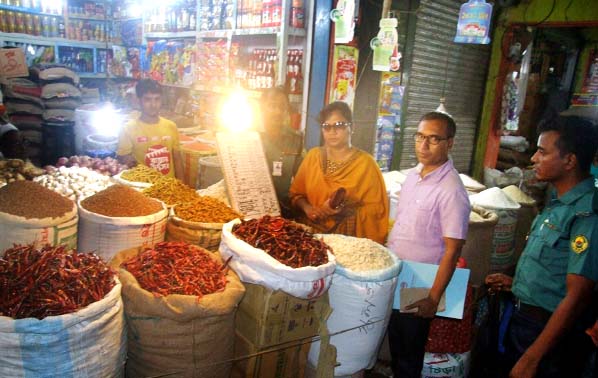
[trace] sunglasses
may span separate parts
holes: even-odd
[[[333,130],[331,129],[340,130],[344,130],[348,127],[352,126],[352,123],[350,122],[338,121],[340,122],[330,123],[323,123],[320,125],[323,130],[328,131],[326,132]]]

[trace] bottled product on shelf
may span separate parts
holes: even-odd
[[[239,59],[231,59],[231,71],[234,75],[233,82],[236,84],[251,90],[272,88],[278,81],[276,76],[278,63],[278,57],[275,49],[259,49],[253,49],[247,60],[247,66],[243,67],[239,65]],[[285,85],[288,89],[290,94],[298,94],[302,93],[303,82],[302,71],[303,50],[299,49],[291,49],[287,51],[287,57]],[[238,47],[235,50],[231,49],[231,55]]]
[[[185,0],[172,5],[161,5],[153,8],[145,14],[144,32],[173,32],[192,31],[196,30],[196,15],[197,17],[195,1],[191,0]]]
[[[201,31],[256,28],[277,27],[281,26],[283,7],[282,0],[199,0],[200,13],[201,19],[199,29]],[[304,28],[304,5],[302,0],[293,0],[289,16],[289,25],[295,28]],[[236,19],[234,18],[235,8],[236,3]]]
[[[101,21],[95,21],[74,19],[69,21],[68,30],[68,35],[70,39],[82,41],[94,41],[105,42],[110,39],[107,30],[107,26],[105,22]]]
[[[93,57],[93,49],[80,47],[58,46],[58,54],[60,58],[60,63],[72,69],[73,71],[81,73],[89,73],[94,72]]]
[[[232,29],[235,27],[234,14],[234,10],[235,2],[231,0],[199,0],[198,4],[201,17],[200,30],[204,31],[207,30],[211,30]]]

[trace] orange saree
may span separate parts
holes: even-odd
[[[332,194],[338,187],[343,187],[347,190],[346,201],[342,211],[337,215],[315,223],[311,221],[303,214],[299,221],[314,227],[316,232],[345,234],[351,236],[368,238],[384,245],[388,229],[388,201],[384,182],[379,168],[371,155],[361,150],[356,150],[350,158],[332,172],[326,169],[325,149],[321,147],[317,147],[310,150],[305,157],[290,187],[289,196],[293,205],[300,198],[306,198],[312,206],[321,206]]]

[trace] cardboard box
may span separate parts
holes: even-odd
[[[24,52],[21,48],[0,48],[0,76],[6,78],[21,77],[25,77],[29,76],[28,66],[27,65]]]
[[[330,311],[327,293],[316,299],[308,300],[296,298],[281,291],[274,291],[259,285],[245,283],[246,291],[244,298],[240,303],[236,316],[235,327],[237,332],[255,346],[262,348],[285,342],[301,340],[319,334],[321,324],[325,325],[325,321]]]
[[[298,342],[270,348],[260,348],[252,343],[240,334],[236,333],[235,338],[235,361],[232,368],[231,377],[238,378],[303,378],[305,374],[305,370],[307,363],[307,358],[310,346],[309,342],[302,343]],[[255,356],[246,359],[251,355]]]

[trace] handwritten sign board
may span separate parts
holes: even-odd
[[[217,148],[223,174],[233,208],[247,217],[256,218],[266,215],[280,215],[280,209],[259,134],[255,132],[248,131],[246,132],[220,132],[216,134]]]

